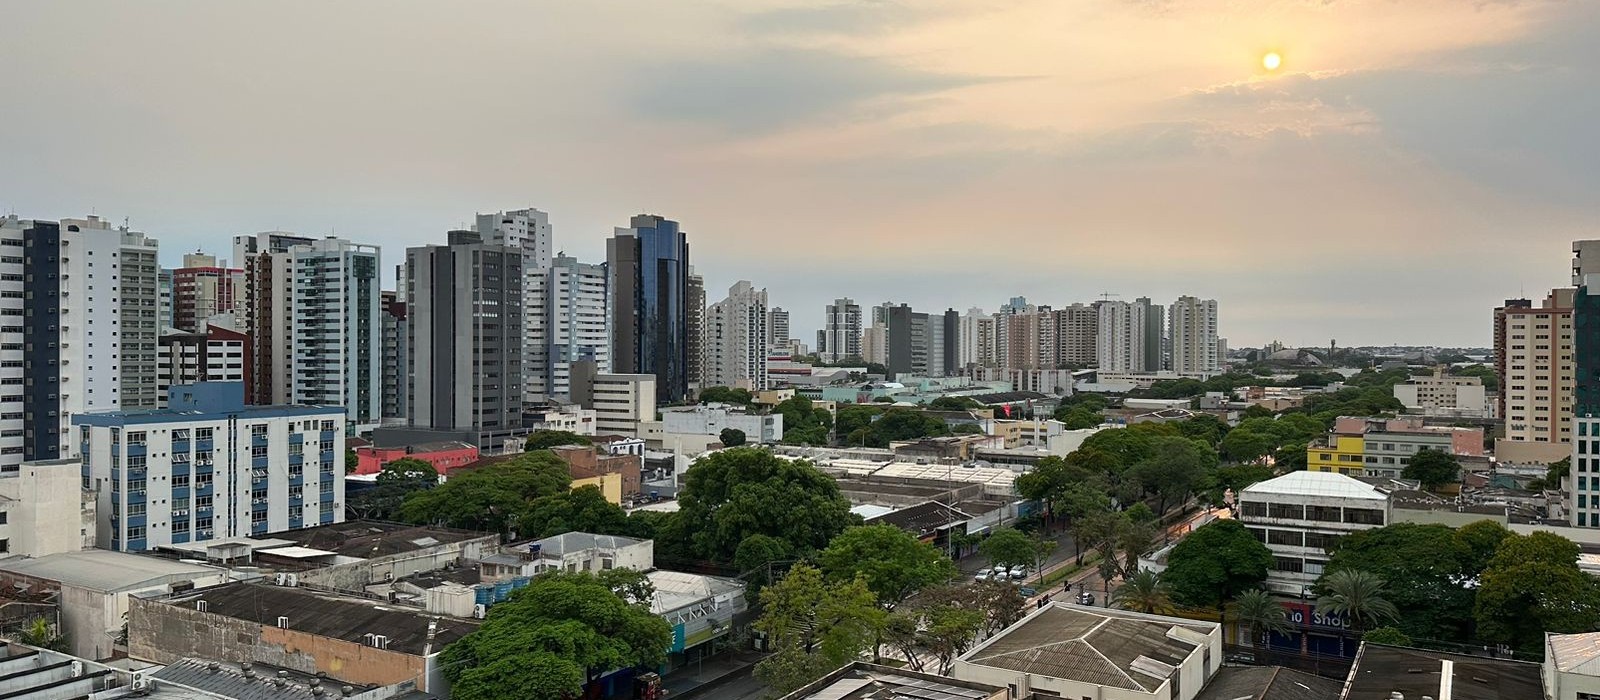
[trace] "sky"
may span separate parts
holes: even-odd
[[[1571,240],[1600,236],[1600,2],[1581,0],[860,0],[839,3],[766,0],[341,0],[275,0],[271,2],[7,0],[2,14],[10,47],[0,68],[0,211],[43,220],[95,213],[160,238],[167,265],[194,248],[229,255],[231,235],[278,229],[382,244],[386,266],[484,212],[537,206],[551,214],[558,249],[598,262],[612,229],[642,211],[680,220],[712,302],[740,278],[768,289],[772,305],[790,309],[795,336],[812,343],[827,301],[847,295],[865,306],[890,300],[928,311],[994,309],[1014,295],[1057,306],[1110,294],[1169,302],[1184,294],[1219,300],[1221,332],[1233,347],[1285,343],[1489,345],[1494,305],[1568,283]],[[1277,71],[1262,67],[1265,53],[1282,56]]]

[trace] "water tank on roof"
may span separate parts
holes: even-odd
[[[494,590],[492,586],[486,585],[475,586],[475,604],[482,605],[487,605],[493,602]]]
[[[540,554],[542,549],[542,545],[537,543],[533,543],[528,545],[528,552],[536,557]]]
[[[511,581],[506,580],[495,583],[494,590],[494,602],[502,602],[507,600],[512,589]]]

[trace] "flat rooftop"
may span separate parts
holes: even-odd
[[[1195,700],[1339,700],[1344,684],[1340,681],[1281,667],[1258,667],[1224,666],[1207,683]]]
[[[225,570],[216,567],[174,561],[162,558],[107,550],[94,549],[54,554],[38,558],[20,557],[0,560],[0,572],[54,581],[67,585],[105,592],[114,592],[138,588],[166,581],[177,581],[189,578],[224,574]]]
[[[367,599],[326,593],[303,588],[247,582],[234,582],[173,596],[162,602],[192,608],[198,600],[206,602],[206,612],[269,626],[277,626],[279,617],[287,617],[287,629],[361,644],[369,633],[383,635],[389,639],[388,649],[421,656],[426,648],[429,623],[438,623],[431,651],[437,653],[450,643],[477,629],[478,621],[430,615],[418,610]]]
[[[342,556],[367,559],[409,552],[445,544],[451,544],[494,535],[472,531],[365,520],[358,520],[265,534],[264,538],[287,541],[306,549],[333,553]],[[273,549],[259,549],[263,554],[277,554]]]
[[[1006,688],[949,678],[862,662],[857,662],[836,671],[821,679],[784,696],[780,700],[985,700],[994,697],[1006,697]]]
[[[1032,613],[1022,621],[960,658],[965,662],[976,665],[1145,693],[1156,691],[1191,653],[1208,642],[1208,635],[1218,625],[1164,617],[1072,606],[1058,602]]]
[[[261,663],[240,664],[185,657],[156,671],[151,675],[158,680],[238,700],[315,700],[319,698],[338,697],[343,686],[349,686],[353,695],[373,690],[375,686],[351,683]],[[314,689],[321,686],[325,692],[319,696]]]
[[[1396,691],[1407,698],[1448,697],[1457,700],[1516,700],[1544,698],[1540,664],[1363,643],[1346,683],[1347,691],[1341,700],[1389,700]]]

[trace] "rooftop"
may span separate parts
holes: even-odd
[[[1263,495],[1268,494],[1310,496],[1320,496],[1384,501],[1389,497],[1378,489],[1355,478],[1332,472],[1299,471],[1253,484],[1242,490],[1244,495]]]
[[[343,556],[367,559],[414,551],[444,544],[451,544],[494,535],[463,530],[366,520],[357,520],[267,534],[262,537],[289,541],[303,548],[333,553]],[[279,550],[259,550],[264,554],[279,554]]]
[[[971,520],[973,516],[958,509],[937,501],[926,501],[919,504],[872,517],[864,518],[867,524],[889,524],[918,536],[935,531],[941,528]]]
[[[1166,682],[1179,664],[1203,644],[1218,625],[1151,615],[1069,606],[1058,602],[1039,610],[960,658],[968,663],[1024,673],[1140,692],[1153,692]]]
[[[279,617],[287,617],[286,629],[363,644],[369,633],[388,637],[388,650],[421,656],[428,646],[429,624],[437,623],[430,653],[439,653],[445,646],[478,628],[478,621],[438,616],[367,599],[325,593],[303,588],[244,582],[234,582],[170,597],[165,602],[175,606],[194,607],[197,600],[206,602],[206,612],[275,627]]]
[[[1580,634],[1547,635],[1548,655],[1558,671],[1591,675],[1600,675],[1600,633],[1584,633]]]
[[[1194,700],[1339,700],[1344,684],[1340,681],[1281,667],[1255,667],[1223,666],[1212,678]]]
[[[1363,643],[1350,673],[1342,700],[1389,700],[1396,691],[1408,698],[1435,697],[1456,700],[1514,700],[1543,698],[1543,689],[1540,664]]]
[[[1006,404],[1019,402],[1044,400],[1054,398],[1041,393],[1028,391],[1010,391],[978,395],[968,397],[981,404],[988,405]]]
[[[539,540],[534,543],[540,546],[541,553],[556,556],[592,549],[606,549],[611,550],[628,547],[646,542],[646,540],[617,536],[601,535],[579,532],[570,532]]]
[[[785,696],[780,700],[984,700],[995,696],[1004,697],[1006,688],[976,683],[857,661]]]
[[[321,686],[336,696],[344,686],[350,686],[352,693],[362,693],[372,690],[373,686],[346,683],[284,668],[259,663],[241,664],[184,658],[154,672],[151,676],[159,680],[238,700],[311,700],[328,696],[315,694],[313,688]]]
[[[647,577],[656,591],[651,601],[651,613],[662,615],[719,596],[727,596],[743,591],[746,586],[738,580],[681,572],[657,570],[648,573]]]
[[[205,565],[177,562],[161,558],[106,550],[94,549],[73,552],[59,553],[37,558],[20,557],[0,560],[0,572],[21,575],[104,592],[115,592],[140,588],[165,582],[225,574],[225,570]]]

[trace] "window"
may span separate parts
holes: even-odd
[[[1384,515],[1382,510],[1374,509],[1346,508],[1344,511],[1344,522],[1355,524],[1383,525],[1383,521]]]
[[[1298,547],[1304,545],[1304,537],[1303,532],[1292,530],[1273,529],[1268,531],[1267,543],[1277,545],[1294,546]]]
[[[1303,559],[1290,557],[1274,557],[1274,570],[1285,572],[1302,573],[1304,570]]]
[[[1337,543],[1340,536],[1323,533],[1309,532],[1305,534],[1305,547],[1327,551]]]
[[[196,508],[211,508],[213,504],[213,495],[203,495],[201,496],[197,496],[194,500]]]
[[[1268,506],[1268,516],[1273,518],[1286,519],[1304,519],[1305,515],[1303,506],[1296,504],[1269,503]]]
[[[1240,503],[1241,514],[1243,517],[1256,518],[1266,517],[1267,513],[1267,509],[1266,504],[1254,501],[1244,501]]]
[[[141,526],[137,526],[128,528],[128,540],[134,540],[143,539],[145,536],[145,528]]]
[[[1312,521],[1337,523],[1341,521],[1340,507],[1309,505],[1306,508],[1306,519]]]

